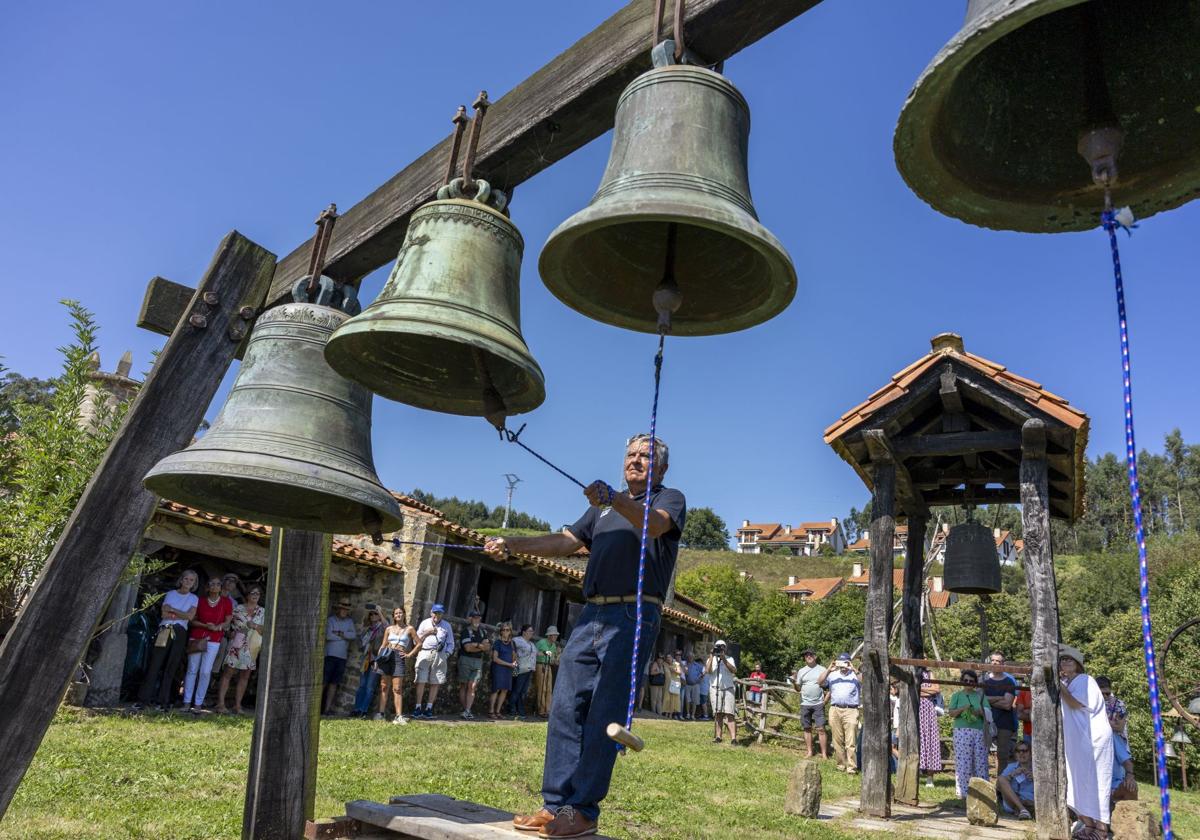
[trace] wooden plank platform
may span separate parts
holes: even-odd
[[[389,804],[360,800],[346,803],[346,814],[375,830],[369,834],[365,832],[359,837],[400,838],[416,838],[420,840],[511,840],[515,837],[528,837],[536,835],[516,831],[512,826],[513,813],[439,794],[416,794],[392,797]],[[601,840],[605,840],[603,835],[593,835]]]
[[[849,799],[821,804],[820,818],[838,819],[839,823],[868,831],[884,832],[889,834],[945,840],[1026,840],[1035,836],[1035,824],[1031,821],[1020,821],[1002,814],[996,826],[987,827],[971,825],[967,820],[965,812],[959,809],[949,809],[937,804],[909,806],[893,802],[891,806],[892,817],[888,820],[858,815],[859,799]]]

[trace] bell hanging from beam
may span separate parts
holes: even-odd
[[[770,319],[786,308],[796,293],[796,271],[784,247],[757,219],[748,184],[749,107],[740,92],[718,71],[674,61],[696,59],[667,39],[653,49],[654,68],[633,80],[618,100],[610,158],[599,188],[588,206],[562,223],[549,235],[538,265],[544,283],[563,303],[598,321],[642,332],[657,332],[659,319],[650,299],[659,283],[672,275],[683,302],[670,319],[673,334],[708,335],[739,331]]]
[[[521,333],[519,283],[524,239],[506,214],[507,196],[469,173],[486,102],[486,91],[479,96],[462,177],[450,179],[456,163],[463,111],[444,185],[435,199],[413,212],[401,250],[382,292],[364,311],[336,330],[325,351],[326,359],[335,370],[389,399],[450,414],[485,416],[498,428],[506,415],[529,412],[545,401],[544,378]]]
[[[1001,591],[1001,568],[992,531],[978,521],[968,520],[949,529],[946,539],[943,577],[945,588],[950,591],[963,594],[995,594]]]
[[[216,420],[201,438],[155,465],[143,480],[146,487],[160,496],[210,512],[267,524],[328,533],[378,535],[401,527],[401,514],[396,499],[381,485],[373,464],[371,441],[371,392],[333,372],[322,354],[330,334],[359,309],[354,289],[323,276],[310,296],[308,276],[299,281],[293,291],[295,302],[274,307],[257,317],[237,379]]]
[[[940,212],[983,227],[1031,232],[1077,231],[1097,227],[1107,185],[1115,206],[1129,205],[1138,219],[1179,206],[1200,194],[1200,72],[1200,13],[1195,0],[1119,1],[1115,0],[969,0],[964,26],[932,60],[913,88],[901,112],[893,143],[898,170],[916,194]]]

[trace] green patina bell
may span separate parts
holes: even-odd
[[[335,331],[324,353],[332,368],[386,398],[424,408],[459,415],[487,416],[497,425],[503,424],[503,416],[531,411],[545,401],[544,378],[520,331],[519,275],[524,240],[503,211],[505,198],[480,180],[473,198],[464,196],[460,178],[438,192],[440,197],[413,212],[403,245],[386,285],[372,304]]]
[[[969,0],[964,26],[933,59],[912,89],[900,115],[893,144],[898,169],[915,194],[941,212],[978,226],[1030,232],[1075,231],[1097,227],[1104,204],[1103,187],[1094,182],[1089,166],[1100,151],[1117,157],[1111,190],[1114,206],[1130,205],[1138,219],[1178,206],[1200,194],[1200,3],[1195,0],[1089,0]],[[1088,148],[1100,139],[1107,149]]]
[[[721,74],[699,66],[665,63],[656,49],[656,67],[638,77],[622,93],[617,107],[611,155],[599,189],[587,207],[561,224],[550,236],[538,262],[542,279],[551,292],[569,306],[598,321],[644,332],[656,332],[659,320],[651,297],[665,275],[672,275],[683,302],[671,317],[671,330],[678,335],[707,335],[736,331],[764,322],[785,309],[796,293],[795,268],[781,243],[758,221],[750,195],[747,156],[750,123],[748,105],[738,90]]]
[[[323,350],[332,331],[351,318],[345,311],[321,303],[295,302],[273,308],[259,316],[250,337],[239,374],[224,406],[207,432],[187,448],[160,461],[144,478],[145,487],[165,498],[212,512],[255,522],[327,533],[353,534],[392,531],[400,527],[401,516],[397,500],[381,485],[373,464],[371,441],[371,392],[335,373],[324,359]],[[344,290],[323,276],[317,301],[339,298],[339,306],[354,311],[358,306],[349,287]],[[299,282],[293,295],[303,298],[307,277]]]
[[[992,594],[1000,592],[1002,588],[1000,563],[992,531],[979,522],[970,520],[950,528],[946,540],[943,577],[945,588],[952,592],[967,594]]]

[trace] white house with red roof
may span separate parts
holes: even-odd
[[[803,522],[797,526],[774,523],[752,523],[746,519],[737,530],[736,550],[740,553],[758,554],[770,551],[798,556],[812,556],[818,554],[824,545],[830,545],[834,553],[840,556],[846,549],[847,543],[844,530],[836,517],[823,521]]]

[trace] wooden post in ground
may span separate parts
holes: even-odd
[[[243,840],[293,840],[304,835],[306,821],[313,818],[314,810],[325,626],[327,610],[332,539],[331,535],[275,527],[271,539],[267,581],[266,617],[243,819]]]
[[[1032,418],[1023,424],[1020,476],[1025,572],[1031,604],[1032,626],[1032,670],[1030,676],[1034,730],[1032,745],[1037,837],[1041,840],[1066,840],[1070,833],[1065,805],[1066,786],[1057,674],[1059,623],[1056,587],[1052,558],[1045,424],[1040,420]]]
[[[896,467],[882,430],[870,430],[864,433],[870,451],[873,474],[872,518],[870,525],[871,561],[867,598],[862,666],[862,717],[863,723],[860,809],[867,815],[882,817],[890,816],[892,782],[889,770],[891,715],[889,694],[888,621],[893,602],[893,549],[895,525],[894,516],[896,481]],[[855,744],[849,743],[846,749],[853,750]]]
[[[909,514],[908,519],[908,531],[901,611],[902,629],[900,648],[902,657],[920,658],[924,657],[921,609],[924,584],[924,537],[927,521],[924,516]],[[919,726],[920,682],[919,678],[920,668],[908,666],[912,681],[900,685],[900,707],[898,741],[899,756],[894,799],[902,804],[917,805],[919,800],[920,733]]]
[[[242,307],[258,308],[265,296],[275,264],[275,256],[234,231],[223,239],[194,296],[189,318],[180,322],[169,339],[51,553],[28,600],[0,648],[0,753],[0,816],[6,810],[43,737],[68,682],[126,566],[142,540],[143,531],[158,500],[142,486],[142,477],[158,460],[188,445],[229,365],[247,322],[239,314]]]

